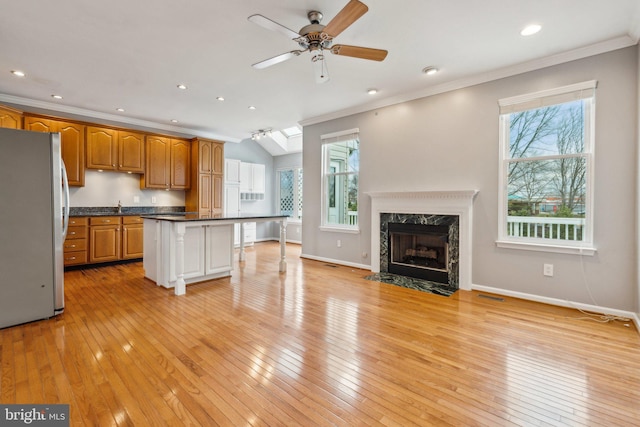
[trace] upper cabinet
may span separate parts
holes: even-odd
[[[232,185],[240,185],[240,169],[241,161],[234,159],[225,159],[225,174],[224,172],[225,180],[225,184]]]
[[[0,127],[5,128],[22,129],[23,117],[22,112],[5,106],[0,106]]]
[[[244,200],[263,200],[266,187],[265,166],[264,164],[260,164],[241,162],[240,165],[240,186],[241,198]]]
[[[81,124],[62,121],[26,115],[24,118],[24,129],[33,131],[48,132],[59,132],[61,135],[61,154],[65,165],[70,186],[84,186],[85,170],[85,126]]]
[[[144,134],[126,130],[119,130],[103,127],[87,126],[87,168],[94,169],[120,171],[136,173],[144,173],[144,153],[145,139]]]
[[[149,188],[179,190],[184,190],[190,188],[190,142],[186,140],[172,138],[153,135],[147,135],[146,142],[145,175],[141,176],[141,188]]]
[[[191,154],[192,174],[191,181],[192,185],[185,195],[185,210],[196,212],[203,216],[220,214],[223,213],[224,156],[224,142],[199,138],[192,139]]]

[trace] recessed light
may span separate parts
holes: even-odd
[[[64,98],[61,95],[53,94],[50,96],[54,98],[54,99],[58,99],[59,100]]]
[[[428,67],[423,68],[422,72],[425,74],[429,75],[433,75],[437,73],[439,71],[436,67],[430,66],[426,66]]]
[[[124,112],[125,110],[122,108],[116,108],[116,111],[120,112]]]
[[[542,29],[541,25],[535,24],[531,24],[522,29],[520,33],[523,36],[529,36],[537,33]]]
[[[179,121],[175,119],[171,119],[171,122],[174,123],[178,123]]]
[[[369,89],[368,88],[367,92],[369,95],[373,95],[377,93],[378,91],[377,89],[373,88]]]
[[[187,86],[183,84],[178,84],[177,87],[178,88],[182,90],[186,90],[187,88]]]
[[[224,97],[220,96],[219,96],[215,98],[219,101],[223,101],[225,100]]]
[[[11,73],[16,76],[19,77],[25,77],[25,73],[21,71],[17,70],[12,70]]]
[[[257,108],[254,106],[249,106],[248,108],[251,110],[255,110]]]

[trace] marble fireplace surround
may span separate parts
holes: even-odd
[[[415,191],[393,192],[372,192],[366,193],[371,199],[371,269],[373,273],[380,273],[380,231],[381,223],[380,214],[385,213],[439,215],[459,215],[459,289],[466,290],[471,290],[472,244],[472,212],[473,202],[478,192],[477,190],[455,190],[453,191]]]

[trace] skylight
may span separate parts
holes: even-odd
[[[301,135],[302,134],[302,130],[298,127],[297,126],[293,126],[285,129],[282,129],[281,132],[288,138]]]

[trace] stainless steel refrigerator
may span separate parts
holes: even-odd
[[[61,154],[61,142],[59,133],[46,133],[0,128],[0,328],[52,317],[64,311],[64,282],[63,243],[68,223],[69,194]]]

